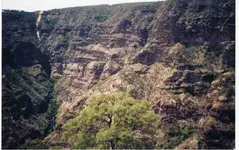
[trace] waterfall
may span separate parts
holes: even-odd
[[[41,41],[40,37],[40,33],[38,29],[39,23],[40,23],[43,12],[44,11],[40,11],[38,17],[36,21],[36,27],[37,37],[39,40],[40,41]]]

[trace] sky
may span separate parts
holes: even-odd
[[[29,11],[48,10],[50,9],[61,8],[79,6],[93,5],[106,4],[115,4],[122,3],[137,2],[141,2],[160,1],[158,0],[1,0],[2,2],[2,9],[11,9]]]

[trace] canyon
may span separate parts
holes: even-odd
[[[69,142],[62,140],[62,126],[70,120],[76,117],[86,105],[89,96],[101,93],[108,94],[126,92],[136,99],[149,101],[154,111],[160,118],[160,125],[157,131],[157,143],[154,148],[165,149],[229,149],[234,148],[235,140],[235,0],[168,0],[166,1],[77,7],[33,12],[7,10],[3,11],[3,29],[2,50],[3,54],[2,77],[3,84],[2,89],[2,121],[3,125],[2,132],[2,148],[18,148],[30,141],[38,139],[49,148],[73,148]]]

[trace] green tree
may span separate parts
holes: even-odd
[[[72,144],[73,148],[80,148],[84,149],[88,148],[113,149],[120,149],[145,148],[150,149],[155,147],[156,141],[155,135],[159,120],[158,116],[154,112],[148,102],[144,100],[136,100],[131,97],[125,93],[121,93],[117,94],[103,94],[95,96],[89,97],[87,105],[76,118],[69,120],[63,127],[63,139]]]

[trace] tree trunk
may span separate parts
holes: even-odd
[[[110,140],[110,149],[113,150],[115,149],[115,145],[113,141],[114,140]]]

